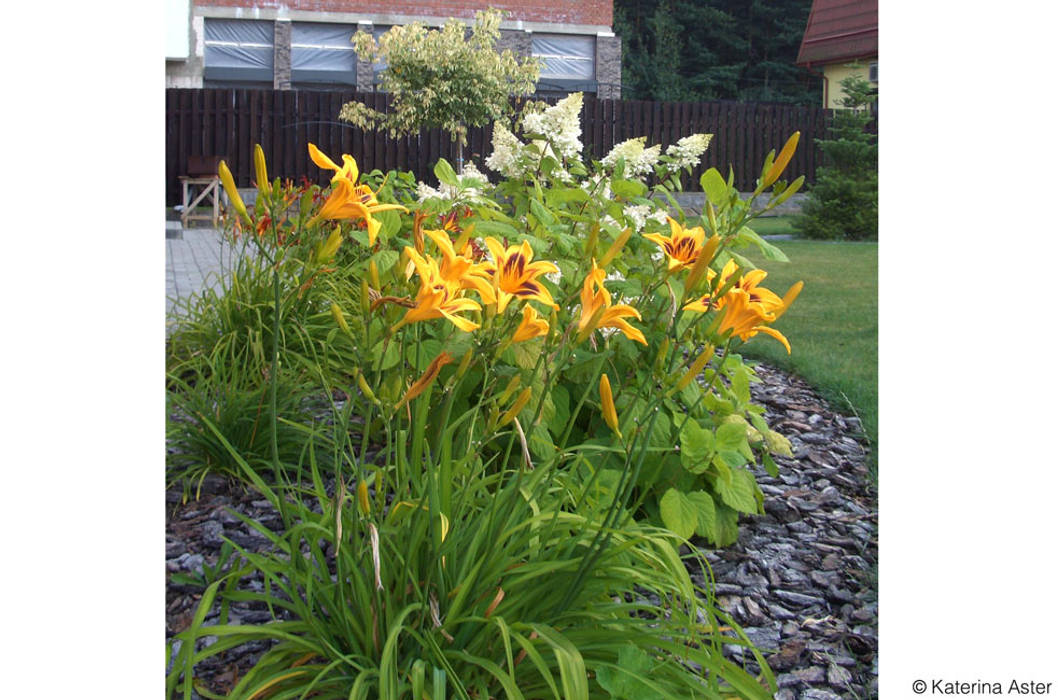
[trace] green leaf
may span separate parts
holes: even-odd
[[[595,668],[597,681],[602,688],[610,693],[610,697],[616,700],[657,700],[665,696],[649,686],[653,664],[651,658],[640,648],[631,644],[626,644],[620,648],[616,665],[599,666]]]
[[[453,168],[444,158],[439,159],[434,168],[434,173],[440,182],[454,186],[459,186],[458,178]]]
[[[441,351],[442,347],[442,343],[435,339],[426,339],[417,344],[409,345],[406,350],[406,358],[408,362],[415,370],[420,372],[424,371],[429,364]],[[393,346],[397,343],[391,343]]]
[[[618,197],[626,199],[643,196],[647,191],[647,187],[642,183],[638,181],[619,179],[614,179],[611,183],[611,191]]]
[[[556,204],[564,204],[573,202],[582,203],[588,201],[589,197],[588,193],[583,189],[579,187],[570,187],[555,186],[548,192],[547,197],[550,201]]]
[[[568,390],[562,385],[556,385],[551,388],[550,396],[554,405],[554,413],[548,428],[555,437],[561,436],[570,418],[570,403]]]
[[[781,262],[789,262],[787,256],[777,247],[771,244],[750,228],[746,227],[742,227],[737,234],[737,242],[746,245],[751,244],[756,245],[766,259]]]
[[[371,350],[371,365],[375,367],[381,357],[382,362],[380,368],[383,371],[393,367],[400,361],[400,352],[398,343],[394,342],[390,342],[383,353],[384,341],[378,341]]]
[[[662,497],[659,504],[661,517],[664,526],[682,538],[690,538],[698,526],[698,505],[685,494],[675,489],[669,488]]]
[[[778,477],[779,473],[778,467],[769,454],[766,451],[762,456],[762,462],[765,469],[770,476],[774,477]]]
[[[399,254],[395,250],[381,250],[373,255],[371,259],[375,262],[380,276],[386,275],[399,259]]]
[[[759,512],[759,507],[756,495],[757,486],[753,475],[747,470],[743,468],[736,468],[731,471],[731,480],[717,479],[715,483],[715,489],[725,504],[741,512],[755,514]]]
[[[698,523],[695,530],[696,533],[710,540],[718,539],[719,528],[717,520],[716,507],[711,496],[706,491],[695,491],[686,495],[697,507]]]
[[[729,189],[728,185],[718,171],[714,168],[710,168],[700,177],[700,183],[702,188],[709,200],[718,210],[723,208],[727,205]]]
[[[737,368],[731,378],[731,387],[736,398],[741,404],[745,404],[749,403],[751,399],[750,390],[750,377],[748,369],[743,365]]]
[[[491,236],[499,238],[514,239],[519,235],[519,231],[513,226],[507,223],[501,221],[474,219],[474,233],[480,237]]]
[[[395,235],[400,231],[401,223],[401,217],[399,212],[392,210],[374,213],[372,217],[378,221],[381,225],[378,236],[382,241],[386,241]]]
[[[530,210],[540,223],[546,227],[553,226],[557,221],[553,214],[539,201],[534,198],[530,200]]]
[[[721,424],[716,431],[716,449],[737,451],[746,439],[745,423],[734,422]]]
[[[716,535],[715,544],[720,547],[725,547],[735,543],[738,538],[738,512],[722,504],[716,504]]]
[[[709,467],[711,457],[714,451],[715,440],[712,432],[700,426],[697,421],[692,419],[685,422],[680,432],[680,457],[683,467],[692,473],[701,474]]]

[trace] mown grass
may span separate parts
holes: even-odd
[[[814,386],[839,412],[857,414],[871,443],[875,463],[877,458],[878,412],[878,243],[794,241],[776,242],[790,259],[789,263],[767,262],[761,265],[769,272],[763,285],[781,295],[796,281],[804,279],[804,289],[787,313],[775,325],[790,341],[793,353],[788,356],[782,346],[763,335],[756,336],[740,350],[744,356],[762,360],[798,375]],[[760,231],[759,220],[752,227]]]
[[[756,232],[761,235],[774,235],[787,234],[796,235],[797,231],[793,223],[795,217],[784,215],[782,216],[768,216],[755,219],[750,223],[750,227]]]

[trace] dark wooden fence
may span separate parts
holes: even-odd
[[[169,206],[181,201],[180,175],[188,174],[189,156],[225,156],[239,187],[249,187],[253,176],[252,147],[259,142],[266,153],[270,176],[299,180],[303,175],[322,185],[328,182],[331,172],[321,172],[308,158],[307,145],[311,141],[337,162],[343,152],[354,155],[362,172],[393,169],[410,170],[426,182],[433,180],[432,167],[441,156],[454,163],[456,147],[447,134],[435,128],[414,135],[391,139],[385,132],[363,131],[337,119],[344,102],[356,99],[377,110],[384,111],[390,99],[387,94],[331,91],[167,88],[166,94],[166,199]],[[812,183],[821,157],[813,139],[824,137],[832,112],[821,108],[776,104],[721,102],[665,102],[600,100],[586,95],[582,114],[583,140],[586,157],[602,158],[615,144],[632,137],[647,136],[647,144],[669,145],[692,133],[714,133],[714,138],[699,167],[683,181],[687,190],[698,190],[700,174],[710,167],[717,167],[725,175],[732,166],[739,189],[750,191],[768,150],[780,148],[793,131],[801,131],[801,144],[787,172],[791,177],[802,174]],[[480,164],[491,152],[492,126],[472,129],[464,155]]]

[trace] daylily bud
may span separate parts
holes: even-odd
[[[511,406],[501,417],[497,426],[501,427],[505,425],[516,417],[530,400],[532,393],[531,387],[525,387]]]
[[[254,162],[257,186],[260,193],[267,198],[272,194],[269,185],[265,157],[260,144],[255,144],[254,151]]]
[[[358,370],[357,375],[357,383],[362,393],[367,400],[377,405],[382,405],[374,393],[367,381],[363,373]]]
[[[681,391],[689,385],[691,381],[695,379],[714,354],[715,348],[711,345],[707,345],[703,351],[694,361],[691,366],[680,378],[676,384],[676,390]]]
[[[371,507],[368,490],[368,486],[366,481],[361,480],[358,485],[357,490],[358,505],[361,513],[365,516],[369,516],[371,511]]]
[[[688,275],[685,285],[685,294],[692,295],[703,274],[707,270],[719,243],[719,235],[714,235],[706,241]]]
[[[670,346],[670,339],[666,336],[660,345],[655,362],[655,369],[661,370],[665,363]]]
[[[622,437],[620,430],[611,388],[607,374],[603,373],[600,379],[599,390],[604,420],[614,433],[620,438]]]
[[[714,235],[718,235],[717,223],[715,210],[711,202],[707,202],[707,206],[706,209],[709,226]]]
[[[601,267],[606,267],[619,253],[632,234],[632,228],[626,228],[604,254],[598,265]]]
[[[430,363],[422,375],[408,390],[396,407],[399,408],[414,399],[426,390],[436,379],[442,367],[454,361],[454,359],[445,351],[441,351]]]
[[[521,375],[516,375],[514,378],[500,395],[497,402],[500,405],[504,404],[509,397],[517,390],[521,382]]]
[[[473,358],[473,350],[467,350],[460,363],[454,376],[457,380],[462,377],[468,369]]]
[[[332,315],[339,326],[344,332],[351,335],[351,332],[341,309],[337,303],[331,302],[331,309]]]
[[[335,227],[334,230],[318,250],[317,259],[317,263],[324,264],[332,260],[342,241],[340,231],[340,227]]]
[[[796,149],[800,136],[800,132],[798,131],[791,135],[765,176],[762,184],[765,188],[775,182],[789,163]]]
[[[361,305],[362,311],[365,316],[370,313],[371,307],[370,290],[366,279],[361,279]]]
[[[585,258],[589,258],[594,257],[594,252],[597,242],[600,228],[597,222],[592,227],[585,246]]]
[[[247,223],[251,222],[245,205],[236,187],[231,173],[225,161],[221,160],[218,170],[218,175],[229,198],[234,209]]]
[[[379,279],[379,274],[377,266],[373,258],[369,262],[369,272],[371,283],[375,289],[381,290],[381,285]]]

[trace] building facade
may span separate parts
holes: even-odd
[[[471,24],[476,11],[494,7],[505,12],[498,49],[510,49],[517,55],[539,57],[544,63],[537,89],[540,94],[561,94],[577,91],[597,94],[601,98],[620,98],[621,42],[612,32],[613,0],[494,0],[483,2],[444,0],[413,2],[406,0],[287,0],[168,0],[166,87],[265,87],[279,89],[343,89],[374,90],[384,67],[360,60],[352,48],[351,36],[360,29],[379,36],[393,26],[418,21],[430,26],[439,26],[452,16]]]
[[[857,75],[869,81],[877,89],[879,44],[878,31],[878,0],[814,0],[796,64],[819,72],[823,81],[823,107],[833,109],[842,107],[841,100],[845,96],[840,84],[841,80],[852,75]]]

